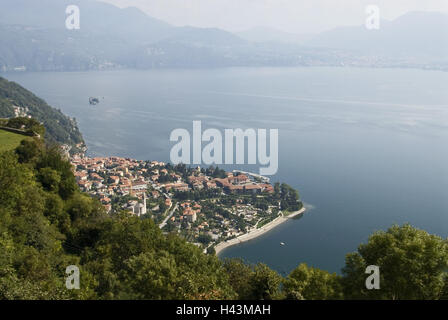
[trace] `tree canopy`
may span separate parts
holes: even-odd
[[[402,226],[393,226],[386,231],[379,231],[370,236],[368,242],[360,245],[357,252],[348,254],[346,258],[346,265],[343,270],[343,280],[345,298],[362,299],[440,299],[446,295],[446,287],[448,272],[448,244],[447,240],[406,224]],[[367,290],[364,284],[366,276],[365,271],[368,265],[377,265],[380,270],[380,290]]]

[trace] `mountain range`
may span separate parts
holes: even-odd
[[[440,13],[416,12],[411,12],[391,21],[381,21],[379,30],[369,30],[363,26],[355,27],[340,27],[330,31],[322,33],[304,42],[305,45],[316,47],[329,47],[367,54],[371,54],[398,57],[419,57],[431,59],[441,60],[448,55],[448,15]]]
[[[236,33],[239,37],[252,42],[266,42],[287,43],[291,43],[302,44],[313,37],[313,34],[299,34],[287,32],[273,28],[260,26],[252,28]]]
[[[262,27],[236,33],[214,28],[177,27],[149,16],[135,7],[121,9],[110,4],[93,0],[2,0],[0,15],[0,70],[65,71],[113,68],[143,68],[247,66],[353,65],[408,66],[432,66],[443,69],[448,68],[448,16],[440,13],[420,12],[411,12],[393,21],[383,21],[380,30],[368,30],[363,26],[343,27],[315,35],[299,35]],[[80,30],[68,30],[65,26],[65,10],[68,5],[77,5],[80,9]]]

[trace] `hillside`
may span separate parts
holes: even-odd
[[[21,144],[15,151],[0,153],[0,299],[162,299],[226,298],[234,295],[217,257],[204,255],[199,248],[176,237],[165,237],[151,219],[144,220],[124,214],[115,217],[107,216],[98,201],[79,191],[69,162],[63,159],[57,148],[46,147],[39,138]],[[82,286],[80,290],[65,290],[64,269],[73,264],[80,267],[82,276]]]
[[[243,39],[253,42],[266,42],[287,43],[291,43],[300,44],[312,38],[313,34],[296,34],[282,31],[274,28],[264,27],[260,26],[241,31],[236,34]]]
[[[0,77],[0,118],[11,118],[19,115],[26,116],[30,116],[43,124],[46,130],[45,137],[48,143],[53,143],[66,144],[73,147],[79,144],[84,144],[84,141],[78,128],[75,120],[65,115],[60,111],[50,106],[44,101],[16,83],[12,82]]]

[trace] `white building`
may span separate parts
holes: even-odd
[[[143,215],[147,213],[146,202],[146,192],[143,197],[143,203],[141,203],[135,200],[134,201],[130,201],[128,204],[125,208],[129,210],[129,212],[138,216],[139,216]]]

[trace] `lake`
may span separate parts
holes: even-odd
[[[408,222],[413,225],[444,237],[448,237],[448,87],[448,73],[406,69],[330,68],[307,68],[236,68],[201,70],[159,70],[139,71],[131,70],[61,73],[11,73],[1,75],[19,83],[68,115],[76,118],[89,148],[89,155],[106,156],[113,155],[143,159],[167,161],[173,143],[169,141],[170,132],[177,127],[192,130],[192,120],[201,120],[203,128],[273,128],[279,130],[279,170],[271,180],[285,182],[298,189],[308,209],[302,218],[289,221],[259,238],[223,251],[221,257],[241,257],[250,262],[264,262],[284,275],[302,262],[337,273],[344,265],[345,254],[354,251],[372,232]],[[89,96],[100,97],[100,104],[91,107],[88,102]],[[242,170],[256,170],[250,166],[240,166]]]

